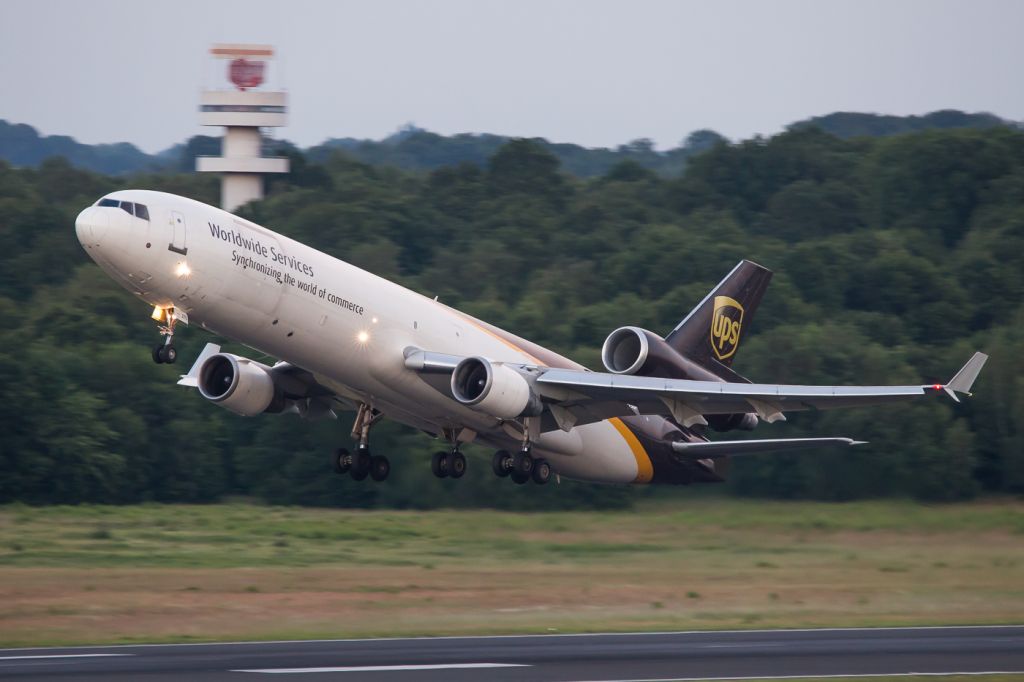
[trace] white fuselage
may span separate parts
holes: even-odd
[[[394,420],[434,433],[463,429],[495,447],[515,447],[514,432],[497,419],[468,407],[437,391],[404,364],[407,348],[461,356],[481,356],[497,362],[547,364],[516,343],[517,339],[433,300],[223,210],[172,194],[141,190],[122,190],[107,197],[146,205],[150,220],[141,219],[115,207],[94,206],[83,210],[76,223],[77,235],[91,257],[120,284],[150,305],[185,312],[190,323],[312,372],[319,382],[351,401],[367,403]],[[534,451],[548,459],[555,471],[570,478],[615,483],[650,481],[651,463],[643,447],[614,419],[562,431],[545,432],[534,445]]]

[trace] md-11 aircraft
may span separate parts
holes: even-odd
[[[866,406],[943,395],[968,394],[988,356],[976,352],[946,384],[891,386],[813,386],[752,383],[730,367],[773,273],[758,264],[743,260],[666,336],[627,325],[610,332],[600,354],[607,372],[594,372],[545,348],[226,211],[175,195],[143,189],[112,192],[81,212],[76,221],[77,236],[91,258],[116,281],[150,306],[164,341],[152,350],[156,363],[174,363],[178,355],[173,340],[179,324],[195,325],[279,360],[272,365],[225,352],[209,342],[179,384],[196,388],[202,397],[237,414],[294,413],[308,419],[334,418],[338,410],[356,410],[353,452],[341,447],[330,454],[333,469],[357,479],[385,480],[391,468],[386,456],[370,453],[370,429],[385,416],[448,442],[430,461],[435,476],[460,478],[468,466],[460,446],[473,441],[491,446],[493,473],[520,483],[546,483],[554,475],[591,482],[681,484],[724,481],[724,464],[730,457],[807,448],[857,445],[859,441],[837,437],[710,441],[709,432],[750,431],[760,423],[784,420],[786,412]]]

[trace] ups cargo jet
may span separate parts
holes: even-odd
[[[430,462],[435,476],[461,478],[467,467],[460,445],[474,441],[491,446],[493,473],[520,483],[546,483],[553,474],[600,483],[689,483],[722,481],[726,458],[758,453],[858,444],[847,437],[709,441],[708,432],[750,431],[760,422],[784,421],[786,412],[863,406],[968,392],[988,356],[978,352],[945,384],[893,386],[807,386],[752,383],[730,367],[772,274],[752,261],[742,261],[665,337],[631,325],[612,331],[601,349],[606,372],[593,372],[545,348],[223,210],[182,197],[153,191],[127,190],[109,194],[81,212],[76,221],[77,236],[89,255],[117,282],[151,306],[164,342],[152,350],[156,363],[175,363],[174,335],[179,324],[195,325],[280,360],[272,365],[225,352],[209,343],[178,383],[197,388],[202,397],[237,414],[294,413],[306,418],[334,418],[336,409],[356,410],[353,452],[340,448],[330,454],[334,470],[359,479],[385,480],[391,470],[386,456],[370,454],[370,429],[384,416],[446,440],[447,444]]]

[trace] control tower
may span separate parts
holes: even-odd
[[[197,157],[195,169],[199,172],[216,172],[222,174],[221,207],[232,212],[242,204],[263,197],[263,173],[286,173],[289,169],[288,159],[263,157],[261,128],[285,126],[286,120],[287,96],[284,91],[265,91],[258,88],[263,84],[268,60],[273,59],[274,51],[270,45],[218,44],[209,50],[214,60],[226,60],[228,81],[220,88],[202,90],[200,105],[200,123],[205,126],[221,126],[225,128],[220,157]]]

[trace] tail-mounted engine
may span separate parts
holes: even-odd
[[[622,327],[612,332],[607,338],[602,348],[602,362],[608,371],[618,374],[632,374],[642,376],[653,376],[692,380],[725,382],[726,380],[680,354],[659,335],[639,327]],[[709,415],[705,418],[709,426],[717,431],[742,430],[753,430],[759,422],[755,413],[738,413],[723,415]],[[732,374],[727,367],[722,369]]]
[[[279,412],[285,408],[284,396],[276,386],[268,367],[244,357],[226,353],[218,353],[207,358],[199,369],[197,387],[202,396],[224,408],[243,416],[253,416],[266,412]]]
[[[633,374],[641,376],[655,376],[682,379],[710,381],[725,381],[721,377],[693,362],[677,352],[660,336],[643,328],[629,326],[617,329],[608,336],[602,348],[602,361],[608,371],[619,374]]]
[[[477,410],[501,419],[513,419],[519,417],[540,415],[543,409],[541,401],[524,374],[506,365],[494,363],[486,359],[478,357],[471,357],[463,360],[456,366],[451,376],[451,388],[453,396],[461,403]]]

